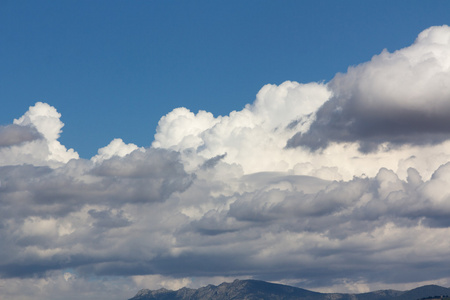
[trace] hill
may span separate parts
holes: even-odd
[[[211,285],[197,289],[183,288],[177,291],[173,291],[165,289],[153,290],[144,289],[139,291],[134,297],[128,300],[232,300],[315,300],[416,300],[431,297],[445,295],[450,295],[450,289],[434,285],[429,285],[406,291],[384,290],[366,293],[356,294],[328,293],[323,293],[315,292],[300,288],[284,285],[255,280],[236,280],[231,283],[223,283],[217,286]]]

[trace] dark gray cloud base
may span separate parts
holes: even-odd
[[[33,127],[29,126],[21,126],[12,124],[5,126],[0,126],[0,147],[8,147],[21,144],[27,142],[43,138],[41,134]]]
[[[447,255],[442,255],[443,246],[418,248],[433,235],[443,239],[449,227],[450,207],[447,202],[448,195],[434,192],[437,187],[448,184],[449,165],[442,166],[429,181],[423,182],[416,170],[410,168],[408,180],[400,180],[394,172],[382,168],[375,178],[355,179],[348,182],[332,182],[310,177],[286,175],[275,173],[256,174],[239,179],[242,184],[253,182],[258,187],[228,195],[215,195],[219,182],[210,181],[212,170],[199,171],[196,179],[172,167],[171,179],[179,175],[179,180],[171,182],[171,190],[165,185],[152,183],[152,175],[168,172],[157,167],[151,173],[139,173],[141,165],[135,164],[133,169],[146,179],[153,191],[144,202],[142,198],[142,183],[116,178],[115,188],[110,189],[112,183],[86,184],[75,183],[74,179],[64,178],[55,183],[54,170],[29,166],[1,167],[2,189],[2,224],[0,231],[3,238],[0,274],[4,277],[22,277],[42,275],[51,270],[72,268],[81,274],[118,275],[160,274],[174,277],[193,276],[235,276],[250,275],[269,280],[307,278],[310,286],[330,285],[337,279],[345,277],[363,277],[376,281],[403,282],[406,278],[417,281],[445,276]],[[207,210],[201,217],[192,219],[178,212],[175,208],[195,207],[199,204],[230,203]],[[125,165],[133,164],[133,153],[121,161]],[[177,165],[176,161],[168,159],[158,166]],[[160,156],[151,152],[138,154],[152,160],[152,155]],[[66,222],[72,224],[72,230],[62,231]],[[410,276],[411,269],[420,270],[417,276]],[[413,258],[413,263],[404,259],[405,255]],[[29,187],[25,190],[18,187],[25,184]],[[135,192],[127,192],[133,184]]]
[[[16,276],[33,276],[51,270],[65,268],[76,268],[88,264],[99,264],[117,257],[97,257],[95,249],[102,249],[101,242],[102,236],[118,228],[130,228],[133,222],[123,209],[126,205],[137,204],[144,206],[150,203],[165,201],[172,193],[184,191],[192,183],[193,177],[185,172],[175,152],[161,149],[148,149],[144,151],[137,150],[124,157],[115,157],[94,166],[89,160],[73,160],[62,167],[55,169],[30,165],[8,166],[0,167],[0,192],[1,216],[0,231],[4,241],[1,247],[3,259],[0,265],[0,274],[5,277]],[[62,250],[48,256],[43,254],[56,248]],[[77,245],[83,248],[82,253],[75,250]],[[130,254],[125,251],[121,256]]]

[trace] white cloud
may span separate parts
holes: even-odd
[[[299,132],[289,142],[290,147],[307,146],[314,150],[325,147],[331,142],[356,142],[360,144],[360,149],[365,152],[376,151],[380,144],[387,142],[392,146],[407,144],[420,145],[440,143],[448,139],[450,128],[447,117],[450,112],[450,27],[444,25],[440,27],[431,27],[420,33],[414,44],[410,46],[391,53],[385,50],[380,54],[373,57],[371,61],[348,69],[347,73],[337,75],[328,85],[335,95],[317,111],[317,119],[307,133]]]
[[[33,106],[31,106],[27,112],[23,116],[18,119],[14,119],[14,124],[21,125],[33,125],[47,140],[52,141],[56,140],[60,137],[61,130],[64,125],[60,120],[61,114],[57,112],[55,108],[45,103],[38,102]]]
[[[193,287],[235,278],[254,278],[285,282],[296,282],[307,288],[327,289],[331,287],[346,291],[363,291],[384,285],[398,287],[421,282],[448,282],[450,211],[448,187],[450,180],[450,141],[443,139],[419,140],[425,132],[437,137],[447,129],[443,121],[449,98],[449,27],[443,26],[424,30],[413,45],[392,53],[384,52],[365,64],[350,68],[348,73],[339,75],[330,83],[301,84],[289,81],[279,85],[266,85],[257,94],[255,102],[226,116],[215,117],[204,110],[195,114],[184,108],[178,108],[161,118],[152,147],[145,149],[116,138],[89,160],[79,158],[74,150],[67,150],[58,140],[63,125],[56,109],[44,103],[38,103],[12,124],[0,127],[0,235],[5,243],[0,244],[0,284],[7,287],[5,295],[21,294],[16,299],[70,298],[76,290],[82,290],[84,299],[132,296],[138,288],[178,288],[185,285]],[[382,126],[384,121],[417,119],[417,123],[390,132]],[[285,145],[297,133],[313,140],[291,140],[291,149]],[[314,145],[324,146],[319,152],[310,150]],[[358,150],[366,145],[367,154]]]
[[[193,168],[204,162],[195,155],[208,159],[225,154],[224,161],[241,165],[245,171],[249,173],[268,170],[287,170],[296,160],[294,151],[283,149],[287,140],[297,130],[306,130],[313,119],[315,110],[323,104],[330,96],[330,92],[325,85],[316,83],[302,84],[287,81],[279,86],[273,85],[265,85],[258,94],[254,103],[246,106],[243,110],[231,112],[228,116],[221,116],[214,118],[212,114],[202,111],[195,114],[184,108],[177,108],[160,120],[152,147],[178,150],[185,155],[185,166]]]
[[[129,154],[135,150],[139,149],[143,151],[143,148],[139,148],[134,144],[131,143],[129,144],[124,143],[122,139],[118,138],[117,138],[112,141],[106,146],[98,150],[98,154],[91,159],[95,162],[99,162],[110,158],[114,156],[123,157]]]
[[[3,139],[3,144],[10,147],[0,147],[0,165],[11,165],[28,164],[56,166],[67,162],[71,159],[79,159],[78,153],[71,149],[67,150],[58,140],[64,124],[60,120],[61,116],[54,107],[42,102],[38,102],[33,106],[31,106],[27,112],[21,117],[14,120],[14,124],[4,127],[0,131],[0,143]]]

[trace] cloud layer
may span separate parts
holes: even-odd
[[[130,297],[140,288],[196,286],[238,278],[254,278],[288,283],[319,290],[363,291],[389,287],[408,288],[420,283],[450,284],[448,274],[450,221],[450,143],[447,136],[449,126],[446,120],[450,98],[450,27],[431,27],[421,33],[413,45],[392,53],[384,51],[369,62],[350,68],[346,74],[338,74],[331,82],[302,84],[288,81],[280,85],[266,85],[258,93],[255,101],[239,111],[216,117],[206,111],[195,113],[180,107],[161,118],[151,148],[144,148],[115,139],[90,159],[83,159],[72,149],[68,150],[58,141],[63,125],[55,107],[39,102],[11,124],[0,127],[0,285],[4,295],[20,295],[20,299],[69,299],[77,290],[86,299],[110,299],[113,294],[119,299]]]

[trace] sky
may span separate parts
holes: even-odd
[[[35,1],[5,1],[0,1],[0,233],[0,299],[129,299],[140,289],[193,287],[249,278],[281,283],[324,292],[363,292],[391,288],[403,290],[426,284],[450,285],[448,266],[450,262],[450,191],[450,38],[449,1]]]

